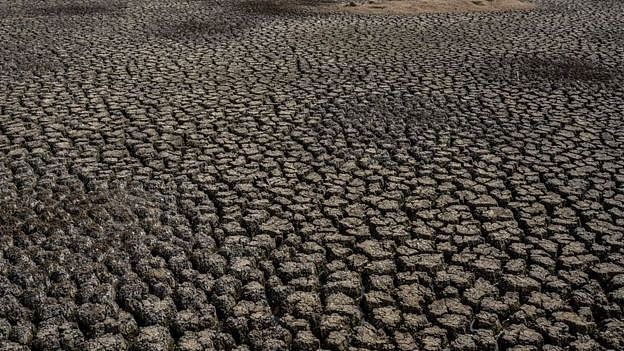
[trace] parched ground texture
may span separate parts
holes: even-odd
[[[1,1],[0,6],[0,350],[351,350],[624,350],[624,2],[613,0],[542,0],[535,10],[398,16],[314,12],[312,0],[274,3],[262,0]]]
[[[379,14],[410,15],[424,13],[436,13],[445,12],[450,13],[482,11],[492,11],[522,9],[533,9],[536,5],[530,0],[367,0],[361,1],[337,2],[333,1],[329,2],[323,2],[312,5],[315,10],[325,10],[356,13],[363,14]]]

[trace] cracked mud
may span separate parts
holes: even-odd
[[[123,1],[0,1],[0,350],[423,350],[624,350],[624,169],[623,2],[603,0],[542,0],[534,10],[395,16],[316,12],[314,1],[265,1],[133,0]]]

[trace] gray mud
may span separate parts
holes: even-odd
[[[405,350],[624,350],[624,88],[622,83],[624,2],[575,0],[543,1],[532,11],[406,16],[371,16],[316,12],[301,2],[156,0],[100,1],[0,1],[0,350]]]

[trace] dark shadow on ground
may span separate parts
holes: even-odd
[[[203,6],[198,7],[195,13],[173,12],[166,17],[160,20],[154,32],[161,37],[178,40],[185,39],[197,39],[208,38],[215,35],[235,35],[242,30],[258,25],[263,21],[279,17],[284,18],[300,18],[312,15],[321,15],[313,10],[313,5],[320,5],[323,1],[305,0],[244,0],[221,4],[205,1],[200,2]]]
[[[620,74],[619,70],[608,67],[599,62],[592,61],[584,58],[568,56],[542,56],[534,54],[517,55],[512,58],[505,58],[500,61],[500,66],[499,70],[489,70],[500,78],[516,80],[547,81],[571,82],[571,81],[594,82],[613,82]]]
[[[329,0],[249,0],[245,0],[238,4],[239,9],[244,13],[268,16],[302,16],[314,14],[313,7],[324,4],[335,3],[335,1]]]
[[[39,16],[75,16],[79,15],[83,16],[116,14],[124,11],[127,7],[127,1],[72,1],[58,4],[54,4],[47,6],[36,6],[25,10],[24,13],[28,15]]]
[[[613,72],[606,67],[602,67],[599,63],[571,57],[544,58],[536,57],[527,57],[520,61],[521,73],[528,77],[541,77],[549,79],[571,80],[592,81],[603,81],[613,79]]]

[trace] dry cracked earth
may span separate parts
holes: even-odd
[[[541,0],[533,11],[381,16],[315,12],[313,0],[279,3],[259,0],[0,1],[0,350],[166,351],[223,350],[624,350],[624,2],[613,0]]]

